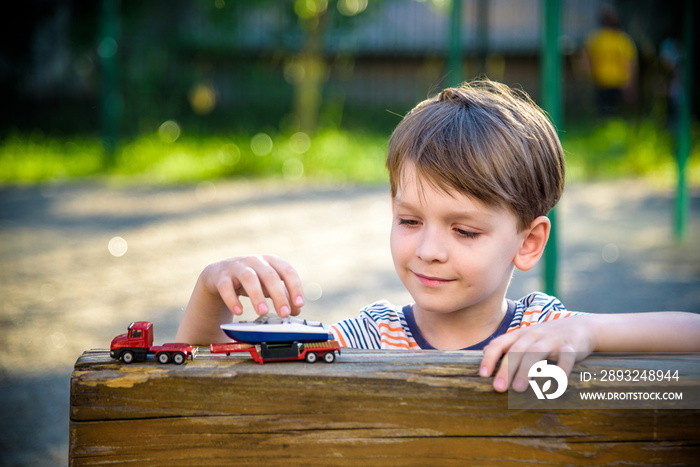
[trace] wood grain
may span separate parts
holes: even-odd
[[[182,366],[141,363],[126,365],[111,360],[107,351],[86,351],[77,361],[71,381],[70,428],[70,465],[92,465],[133,462],[139,465],[232,465],[286,464],[385,465],[505,465],[693,465],[700,459],[699,410],[508,410],[507,395],[493,392],[490,379],[477,376],[481,353],[429,351],[409,352],[344,350],[335,364],[294,362],[259,365],[244,355],[211,355],[201,348],[197,359]],[[700,357],[689,357],[681,361],[700,385]],[[577,378],[577,371],[599,368],[602,360],[592,356],[577,366],[571,378]],[[619,364],[644,367],[653,364],[654,355],[644,359],[632,357]]]

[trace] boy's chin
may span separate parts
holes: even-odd
[[[440,301],[419,299],[417,301],[414,296],[414,301],[420,312],[432,314],[448,314],[462,311],[470,307],[463,304],[453,303],[440,303]]]
[[[488,306],[488,300],[476,301],[462,300],[464,301],[455,301],[448,298],[442,300],[438,297],[431,297],[419,294],[411,294],[415,304],[414,309],[417,307],[419,312],[428,314],[445,315],[453,313],[478,313],[482,312],[486,309],[493,308],[489,312],[498,312],[503,304],[503,299],[499,300],[498,305]]]

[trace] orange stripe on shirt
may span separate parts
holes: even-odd
[[[403,346],[404,345],[408,346],[408,339],[406,335],[400,336],[393,336],[383,333],[381,335],[381,342],[386,343],[392,345],[399,345]]]
[[[384,328],[391,332],[401,332],[401,333],[405,332],[401,326],[396,327],[392,327],[385,323],[378,323],[378,327],[380,328]]]
[[[383,341],[382,340],[383,347],[388,348],[402,349],[406,349],[410,348],[408,342],[404,342],[400,344],[396,344]]]

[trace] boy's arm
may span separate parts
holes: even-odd
[[[266,255],[234,258],[212,263],[203,270],[198,279],[178,330],[176,341],[198,345],[229,340],[220,328],[220,324],[232,321],[234,315],[241,315],[244,309],[238,296],[248,296],[257,314],[264,315],[270,311],[265,298],[270,297],[278,315],[282,317],[299,314],[304,302],[301,280],[295,270],[287,263],[275,256]]]
[[[494,388],[501,392],[507,391],[510,381],[514,390],[523,391],[528,388],[527,373],[531,365],[542,359],[549,358],[557,361],[560,367],[569,374],[575,362],[583,359],[593,351],[606,352],[687,352],[700,351],[700,315],[681,312],[656,312],[631,314],[595,314],[565,318],[519,329],[494,339],[484,350],[480,373],[484,377],[492,374],[499,359],[504,356],[503,362],[494,378]]]

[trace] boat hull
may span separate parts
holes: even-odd
[[[249,330],[236,330],[228,329],[221,327],[229,338],[233,339],[240,342],[255,344],[266,343],[299,342],[315,342],[332,340],[333,336],[327,332],[320,331],[311,333],[305,332],[276,332]]]
[[[240,342],[255,344],[270,343],[313,342],[332,340],[333,336],[329,333],[329,328],[320,322],[310,321],[289,317],[283,319],[266,316],[261,316],[253,322],[243,321],[239,322],[222,324],[221,328],[230,338]]]

